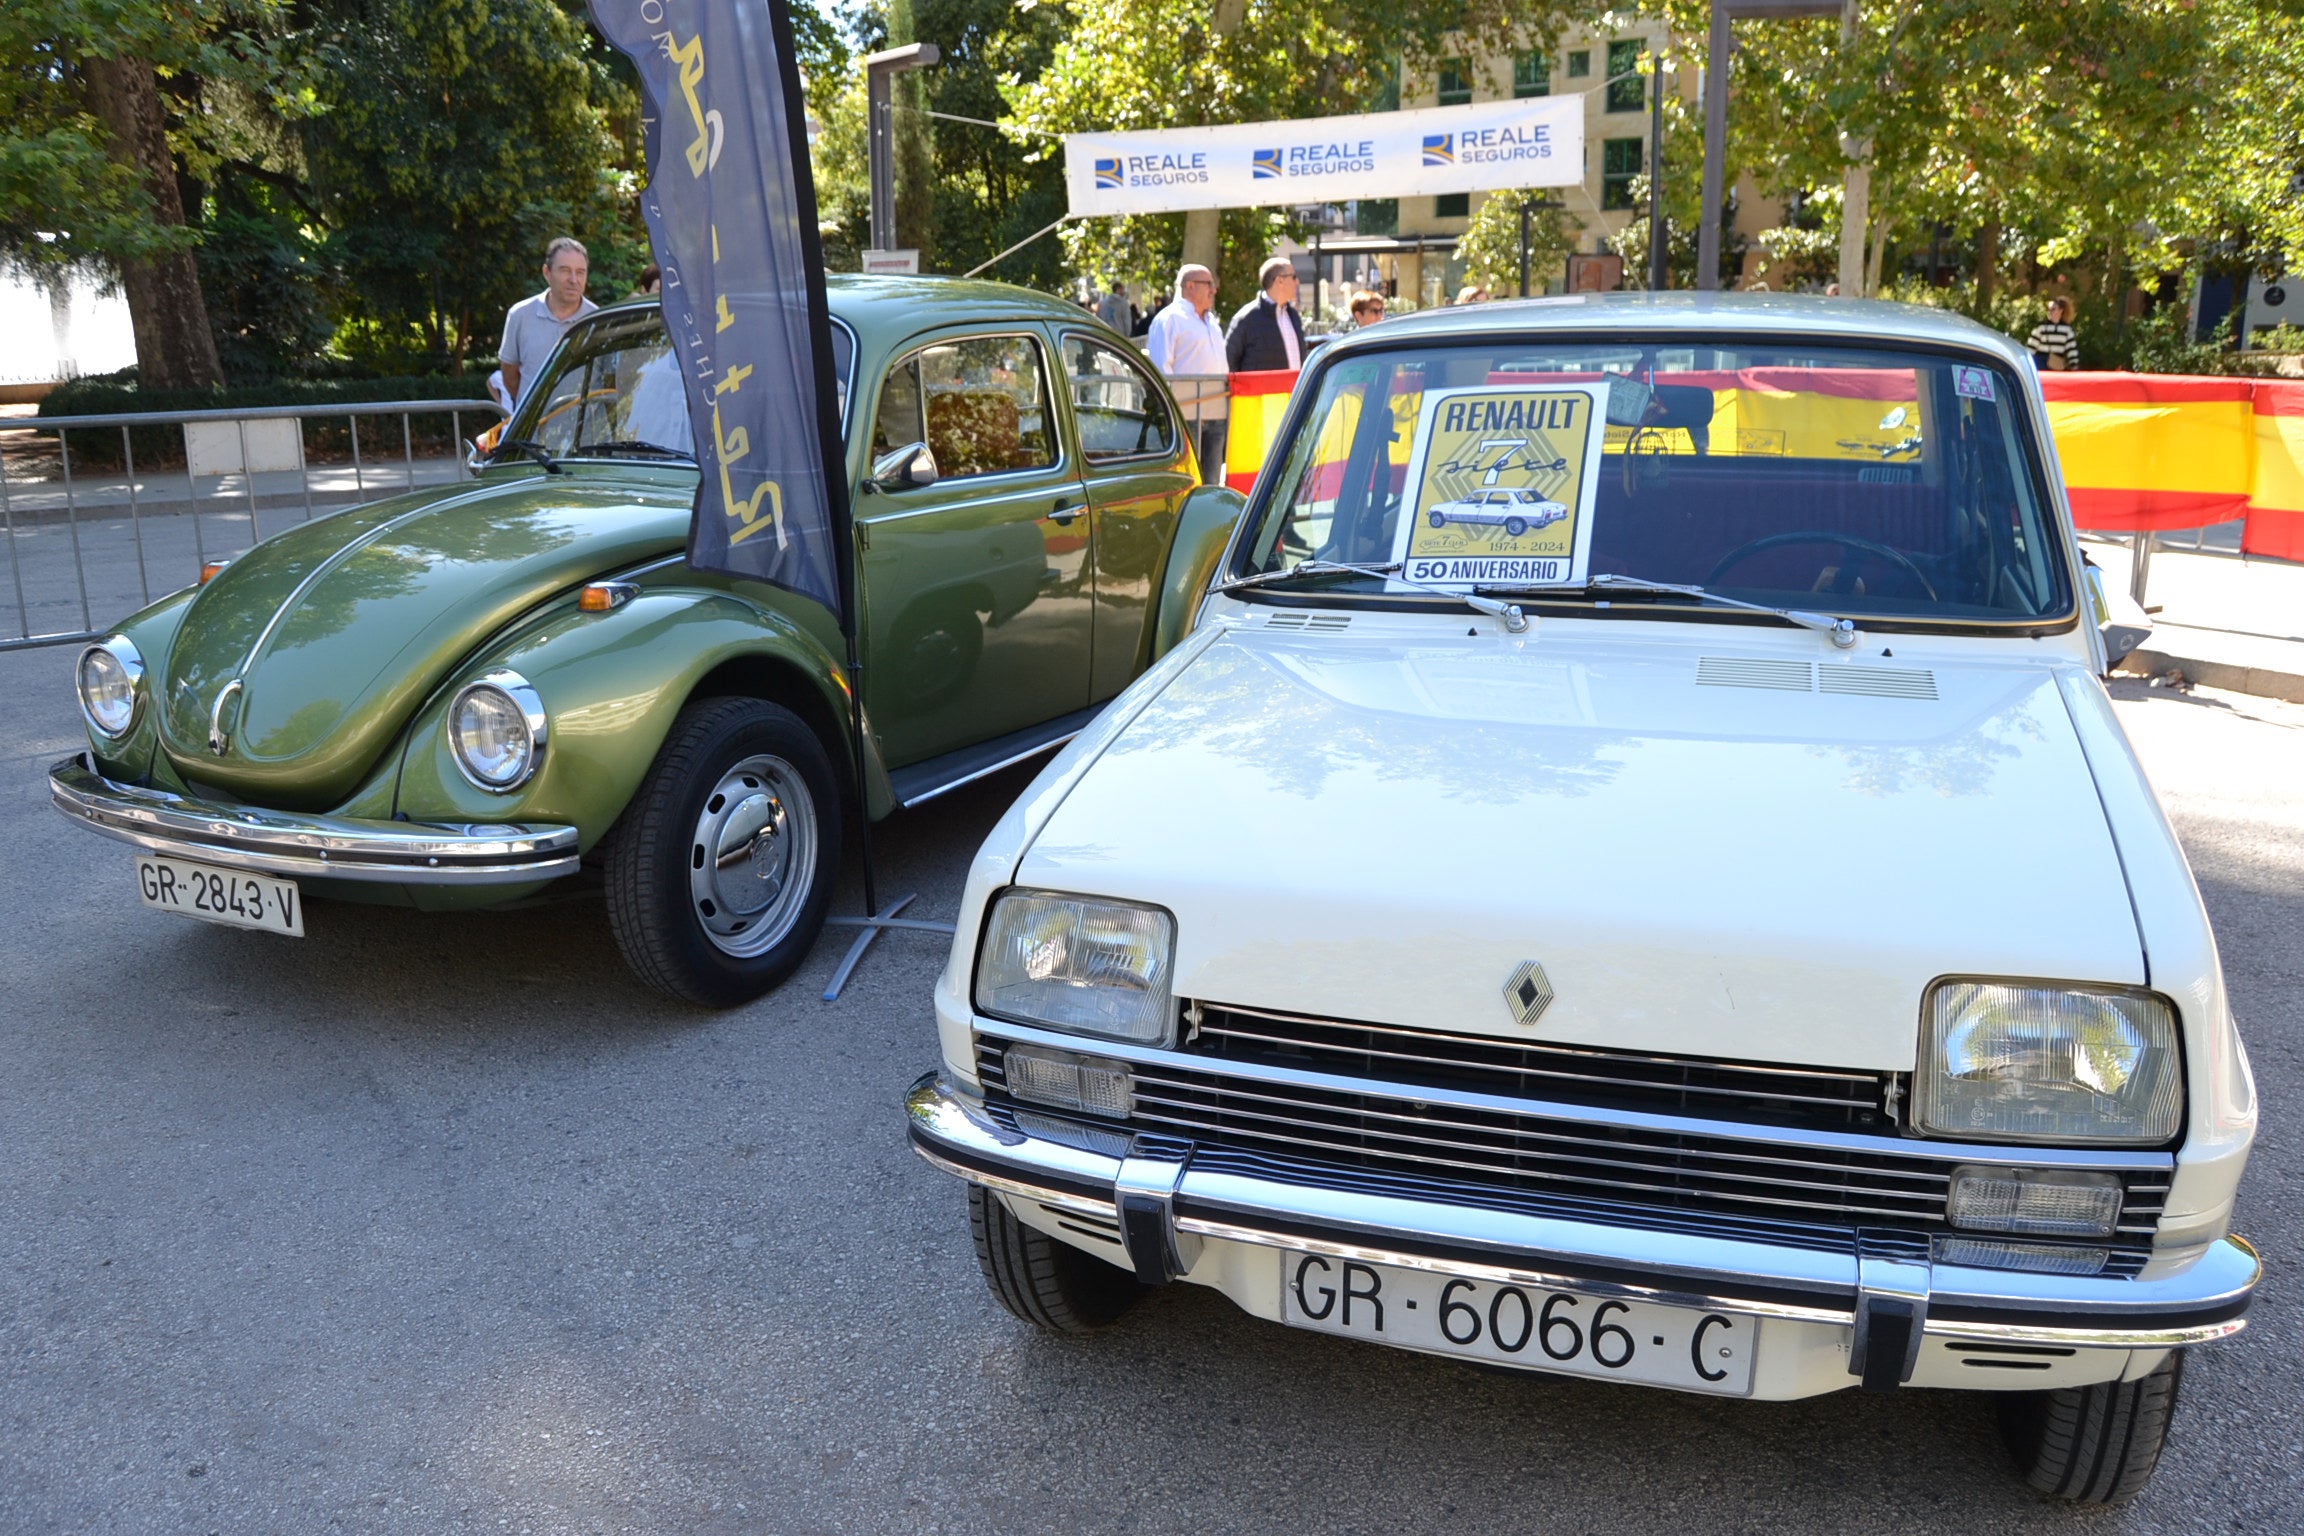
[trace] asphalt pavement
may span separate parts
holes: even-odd
[[[1213,1291],[1171,1286],[1094,1340],[1043,1339],[995,1308],[975,1272],[959,1187],[906,1150],[898,1096],[935,1055],[928,993],[943,947],[920,934],[885,939],[837,1005],[816,1000],[844,939],[828,937],[794,985],[748,1010],[716,1017],[659,1002],[626,978],[597,904],[579,901],[458,919],[324,904],[301,942],[214,928],[138,908],[127,854],[49,811],[40,770],[81,743],[63,648],[0,654],[0,1532],[59,1532],[1402,1532],[2263,1532],[2304,1529],[2304,1374],[2297,1371],[2299,1003],[2304,997],[2304,709],[2259,698],[2119,685],[2120,708],[2182,830],[2214,915],[2266,1110],[2239,1217],[2272,1266],[2249,1331],[2191,1360],[2171,1451],[2144,1499],[2109,1514],[2046,1505],[2009,1476],[1983,1395],[1916,1392],[1756,1404],[1480,1370],[1251,1321]],[[1010,773],[881,827],[886,887],[919,891],[922,915],[952,915],[970,853],[1026,777]]]

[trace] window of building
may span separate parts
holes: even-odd
[[[1591,55],[1589,50],[1581,49],[1570,51],[1566,57],[1566,75],[1571,78],[1588,78],[1591,73]]]
[[[1460,59],[1442,62],[1438,74],[1438,105],[1445,106],[1468,104],[1472,99],[1471,77],[1466,63]]]
[[[1399,199],[1359,199],[1354,204],[1354,232],[1361,235],[1392,235],[1397,234]]]
[[[1469,193],[1454,193],[1437,195],[1434,200],[1434,214],[1437,219],[1469,217]]]
[[[1631,182],[1643,172],[1644,141],[1639,138],[1616,138],[1603,141],[1601,206],[1605,209],[1629,209],[1634,207]]]
[[[1515,99],[1549,96],[1550,92],[1550,71],[1548,56],[1540,51],[1518,53],[1514,62],[1513,93]]]
[[[1642,57],[1647,45],[1641,38],[1610,42],[1607,51],[1608,82],[1605,88],[1605,107],[1608,112],[1639,111],[1646,105],[1646,78],[1642,71]]]

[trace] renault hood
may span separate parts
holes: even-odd
[[[390,499],[310,523],[262,542],[225,568],[194,599],[176,635],[157,690],[161,742],[179,772],[266,805],[319,810],[340,802],[371,769],[417,707],[471,649],[536,604],[585,579],[681,548],[689,521],[689,496],[668,485],[660,497],[631,480],[570,475],[521,477]],[[222,724],[226,750],[211,751],[211,721]],[[218,715],[218,696],[236,680],[240,686]]]
[[[1238,629],[1213,644],[1149,703],[1079,779],[1019,861],[1018,884],[1152,902],[1175,914],[1179,997],[1373,1022],[1629,1049],[1879,1070],[1911,1067],[1923,991],[1939,975],[2019,975],[2140,985],[2144,963],[2119,859],[2053,668],[2023,660],[1944,660],[1960,643],[1930,646],[1928,661],[1830,655],[1810,637],[1723,626],[1672,626],[1693,638],[1632,639],[1620,624],[1601,641],[1552,625],[1523,639],[1421,628],[1415,640]],[[1529,961],[1542,965],[1557,997],[1529,1032],[1506,1007],[1505,982]]]

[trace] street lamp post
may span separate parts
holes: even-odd
[[[934,43],[916,43],[870,55],[866,58],[868,126],[869,242],[875,250],[893,250],[896,245],[891,82],[894,75],[940,63],[940,48]]]
[[[1662,153],[1664,80],[1662,51],[1660,47],[1650,49],[1651,70],[1651,118],[1649,184],[1649,290],[1660,291],[1667,287],[1668,261],[1665,247],[1662,190],[1663,168]]]
[[[1707,66],[1704,89],[1705,124],[1697,287],[1706,290],[1717,289],[1721,249],[1720,210],[1724,197],[1724,158],[1729,68],[1733,44],[1731,25],[1737,19],[1784,19],[1813,16],[1839,16],[1843,10],[1842,0],[1713,0],[1710,7]]]

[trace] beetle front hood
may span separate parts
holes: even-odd
[[[520,477],[385,500],[310,523],[259,544],[215,577],[191,604],[158,680],[160,738],[183,774],[284,809],[323,809],[339,803],[371,769],[417,707],[473,647],[542,601],[584,580],[681,547],[689,521],[689,496],[668,485],[661,497],[629,479],[594,478],[582,473]],[[237,678],[242,688],[222,717],[230,742],[221,757],[208,748],[211,719],[221,692]]]
[[[2080,744],[2047,665],[1948,659],[1974,643],[1920,643],[1835,657],[1815,637],[1733,626],[1636,626],[1555,624],[1517,640],[1459,625],[1400,634],[1285,637],[1258,625],[1229,633],[1163,689],[1087,770],[1019,861],[1017,884],[1149,901],[1175,913],[1177,996],[1399,1025],[1525,1036],[1505,1004],[1505,982],[1524,961],[1542,964],[1557,996],[1532,1033],[1551,1042],[1882,1070],[1911,1067],[1922,993],[1941,974],[2021,975],[2141,985],[2143,959],[2120,863]]]

